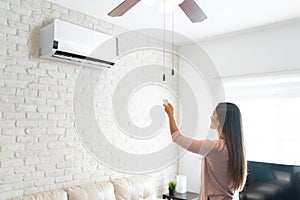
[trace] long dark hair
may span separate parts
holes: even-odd
[[[217,114],[220,125],[219,126],[219,132],[222,132],[228,151],[229,155],[228,168],[228,174],[232,179],[232,186],[234,190],[242,190],[245,184],[247,171],[247,164],[245,152],[244,140],[243,133],[242,120],[241,113],[239,109],[235,104],[231,103],[219,103],[216,109]]]

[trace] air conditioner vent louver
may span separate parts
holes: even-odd
[[[80,55],[66,52],[62,51],[55,51],[52,56],[52,57],[66,59],[70,61],[72,61],[80,63],[84,63],[89,64],[102,66],[108,68],[112,67],[115,63],[102,60],[90,57]]]

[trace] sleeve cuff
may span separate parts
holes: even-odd
[[[172,140],[174,141],[180,136],[180,132],[178,131],[176,131],[172,133]]]

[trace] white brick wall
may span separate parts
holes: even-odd
[[[0,54],[0,125],[1,129],[0,136],[0,200],[8,199],[8,198],[47,190],[98,181],[106,180],[110,177],[118,177],[128,175],[110,169],[97,162],[82,145],[74,127],[73,93],[76,77],[81,67],[39,59],[37,54],[38,48],[38,36],[40,28],[52,22],[54,18],[58,18],[93,29],[110,34],[117,34],[125,29],[60,6],[41,0],[0,0],[0,39],[1,43]],[[157,187],[160,194],[166,191],[168,180],[175,177],[178,165],[174,164],[161,171],[154,173],[157,181]],[[160,57],[152,53],[147,58],[149,62],[161,62]],[[115,72],[110,78],[121,76]],[[115,140],[120,139],[116,136]]]

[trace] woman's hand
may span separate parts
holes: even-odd
[[[171,135],[177,131],[178,131],[178,128],[174,118],[174,110],[173,106],[169,103],[167,104],[165,104],[163,105],[165,109],[165,111],[167,114],[169,118],[170,131]]]
[[[170,118],[174,117],[174,110],[173,106],[169,103],[167,104],[165,104],[163,105],[165,109],[165,111],[167,114],[169,118]]]

